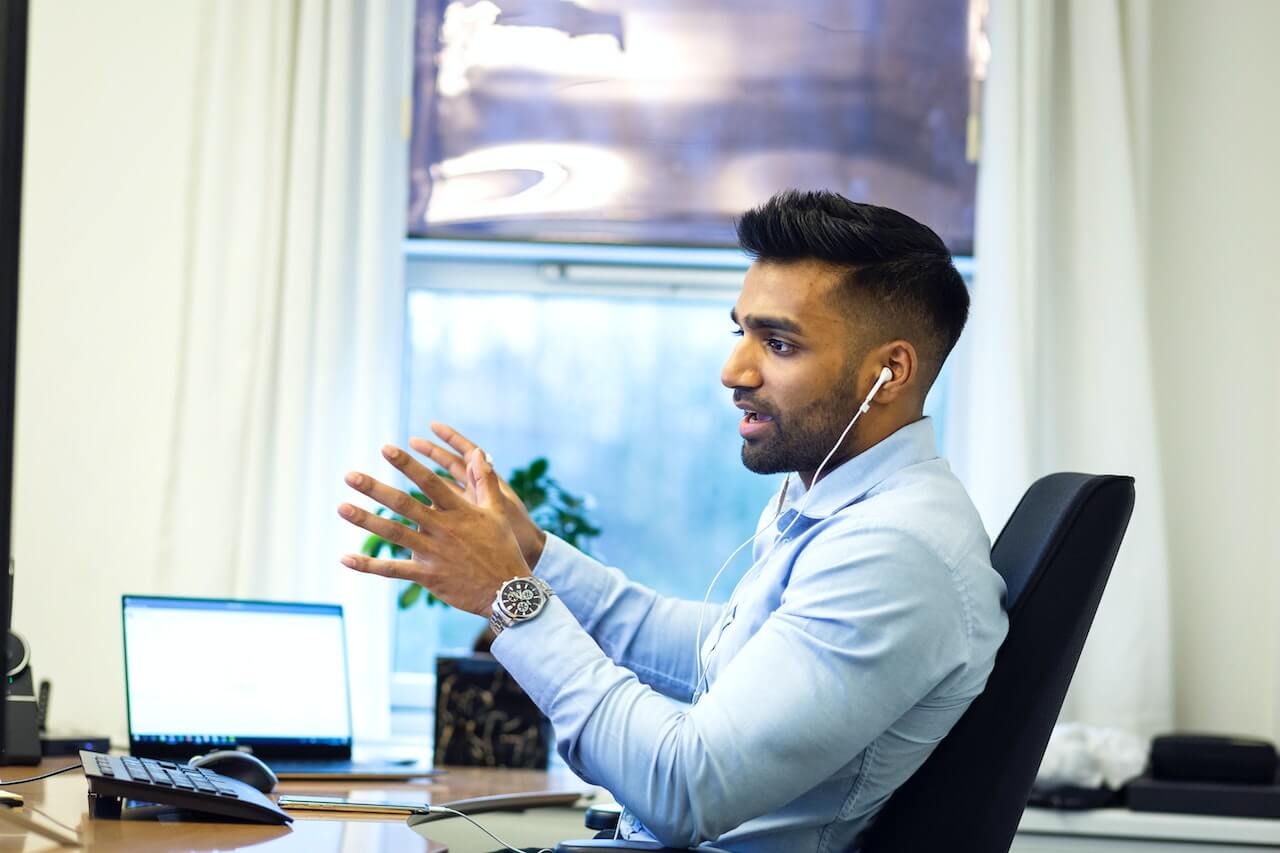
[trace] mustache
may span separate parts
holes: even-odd
[[[769,407],[759,403],[758,401],[751,398],[746,394],[735,390],[733,393],[733,402],[736,404],[743,404],[748,406],[752,411],[772,417],[776,417],[776,413]]]

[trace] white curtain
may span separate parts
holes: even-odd
[[[1027,487],[1037,477],[1059,470],[1131,474],[1136,478],[1136,508],[1065,705],[1061,720],[1117,727],[1147,735],[1171,725],[1172,713],[1168,562],[1146,305],[1143,156],[1145,147],[1148,10],[1145,3],[1122,0],[1053,0],[1041,3],[992,0],[987,24],[992,54],[985,86],[977,209],[974,300],[964,353],[966,368],[953,398],[951,455],[994,537]]]
[[[380,470],[378,448],[397,434],[403,316],[401,238],[404,232],[407,174],[403,110],[408,95],[413,3],[408,0],[205,0],[194,119],[186,275],[179,283],[185,304],[178,357],[179,389],[171,432],[157,589],[199,594],[341,602],[346,606],[356,734],[374,738],[387,734],[391,593],[385,582],[353,574],[338,565],[339,554],[357,547],[363,537],[336,516],[336,505],[348,495],[340,479],[347,469]],[[289,637],[265,653],[288,657]]]

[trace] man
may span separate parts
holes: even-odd
[[[343,558],[355,570],[418,581],[450,604],[477,614],[497,614],[493,653],[553,722],[562,756],[579,775],[610,790],[625,807],[620,834],[682,847],[707,842],[731,851],[854,850],[888,796],[922,763],[983,687],[1005,632],[1004,584],[990,565],[990,543],[969,497],[936,452],[931,422],[922,415],[925,396],[965,324],[969,297],[943,243],[933,231],[895,210],[850,202],[835,194],[789,192],[743,215],[738,226],[740,244],[754,259],[731,315],[740,336],[720,375],[741,410],[742,462],[758,473],[795,472],[760,517],[751,568],[725,607],[665,599],[538,530],[478,447],[445,425],[432,427],[451,450],[417,438],[409,444],[467,484],[453,488],[401,449],[387,447],[384,455],[435,501],[429,509],[364,474],[348,475],[349,485],[416,522],[416,532],[344,503],[342,517],[411,549],[413,561]]]

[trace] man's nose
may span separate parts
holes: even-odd
[[[722,368],[721,381],[724,386],[731,389],[740,388],[755,388],[760,386],[761,380],[759,370],[749,357],[748,341],[744,338],[734,347]]]

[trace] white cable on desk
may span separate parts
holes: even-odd
[[[460,817],[484,833],[507,850],[513,853],[525,853],[519,848],[515,848],[477,822],[469,816],[457,810],[443,806],[428,806],[428,813],[434,813],[443,812],[455,816]],[[549,848],[542,848],[537,853],[554,853]]]

